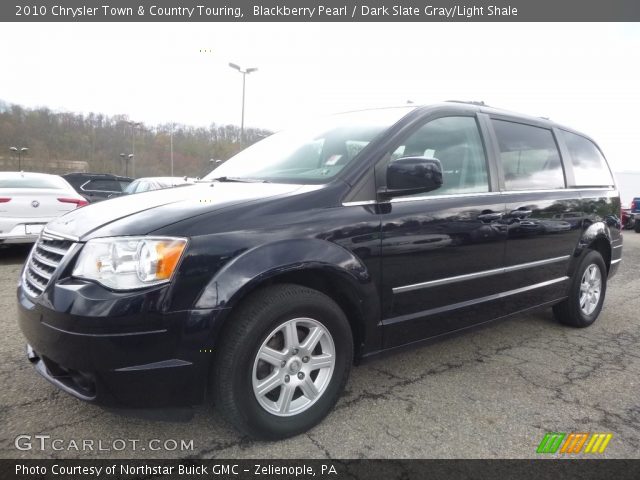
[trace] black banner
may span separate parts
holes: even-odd
[[[271,21],[344,22],[364,21],[371,22],[397,21],[402,22],[507,22],[519,21],[536,22],[573,21],[580,22],[621,22],[640,21],[640,3],[636,0],[492,0],[449,1],[439,0],[320,0],[237,0],[232,2],[205,0],[112,0],[100,1],[90,0],[28,1],[0,2],[0,21],[35,22],[259,22]]]
[[[203,480],[209,478],[219,478],[245,480],[266,479],[361,479],[373,480],[412,479],[454,480],[461,479],[554,479],[554,480],[579,478],[584,480],[621,479],[638,479],[637,474],[640,469],[640,460],[566,460],[550,459],[543,460],[218,460],[0,460],[0,476],[3,480],[64,479],[126,480],[131,479],[170,479]]]

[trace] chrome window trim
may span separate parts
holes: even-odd
[[[566,187],[568,188],[550,189],[544,189],[536,190],[532,189],[522,190],[507,190],[499,192],[502,194],[515,194],[528,193],[526,194],[535,193],[549,193],[568,192],[595,191],[615,191],[615,188],[609,187],[595,187],[591,188],[587,187]]]
[[[436,199],[454,198],[461,197],[465,198],[470,197],[479,197],[499,195],[527,194],[542,193],[580,192],[589,191],[602,191],[615,192],[617,188],[611,187],[567,187],[567,188],[540,190],[522,190],[496,191],[454,194],[428,195],[417,197],[410,196],[406,197],[397,197],[385,202],[379,202],[375,200],[369,200],[349,202],[343,202],[341,206],[349,206],[372,205],[380,203],[398,203]]]
[[[381,322],[385,326],[405,321],[412,320],[436,314],[471,306],[482,303],[499,299],[533,290],[569,280],[569,276],[564,276],[558,278],[516,289],[470,300],[435,308],[419,312],[386,319]]]
[[[351,206],[355,206],[374,205],[378,203],[374,200],[367,200],[365,201],[360,201],[344,202],[343,201],[342,206],[348,207]]]
[[[509,266],[501,268],[482,271],[440,279],[403,286],[392,288],[393,294],[397,294],[422,289],[438,286],[490,276],[507,273],[563,261],[570,259],[570,255],[564,256]]]
[[[448,194],[427,196],[415,197],[404,197],[394,198],[389,201],[389,203],[400,203],[433,199],[458,198],[458,197],[465,198],[481,197],[490,196],[497,196],[501,195],[501,192],[492,192],[490,191],[488,192],[461,193],[459,194]]]
[[[122,191],[102,190],[91,190],[83,188],[88,184],[94,180],[92,179],[91,179],[81,185],[80,188],[83,192],[103,193],[119,193]],[[118,181],[116,180],[112,180],[116,182]]]

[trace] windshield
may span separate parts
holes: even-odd
[[[221,165],[203,179],[207,181],[217,178],[259,180],[280,183],[321,184],[329,181],[336,175],[369,143],[379,134],[391,126],[410,111],[414,107],[399,107],[348,113],[336,115],[293,129],[277,133],[247,148]]]

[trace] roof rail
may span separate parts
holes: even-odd
[[[479,106],[487,106],[484,101],[470,101],[452,100],[448,100],[445,102],[454,103],[469,104]]]

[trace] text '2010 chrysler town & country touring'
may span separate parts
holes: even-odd
[[[276,439],[301,433],[318,423],[333,407],[345,385],[353,363],[387,350],[448,334],[536,307],[550,306],[560,322],[577,328],[592,325],[602,309],[608,280],[618,269],[622,251],[619,195],[603,153],[589,137],[545,119],[530,117],[471,103],[451,102],[422,107],[408,106],[342,114],[273,135],[239,153],[195,185],[109,200],[75,210],[49,223],[28,257],[18,288],[19,322],[28,343],[27,354],[41,376],[80,399],[105,405],[142,407],[187,406],[210,400],[241,431],[257,438]]]

